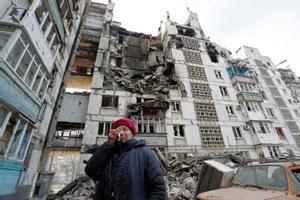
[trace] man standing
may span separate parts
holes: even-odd
[[[108,135],[108,141],[101,145],[87,163],[85,170],[86,174],[95,180],[99,181],[97,185],[95,200],[165,200],[165,188],[162,170],[158,161],[151,150],[146,146],[144,142],[133,139],[136,134],[136,129],[132,120],[128,119],[118,119],[112,124],[112,129]]]

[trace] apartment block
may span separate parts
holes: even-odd
[[[57,172],[54,179],[56,189],[73,178],[84,174],[85,161],[92,155],[86,150],[106,142],[113,120],[122,117],[132,118],[137,130],[137,139],[145,140],[148,146],[158,148],[167,157],[184,157],[191,153],[197,156],[211,154],[240,152],[250,159],[275,158],[292,153],[299,154],[299,111],[299,78],[290,71],[278,69],[268,57],[264,56],[255,48],[243,46],[234,54],[225,48],[213,42],[204,34],[196,13],[188,11],[189,16],[183,25],[171,20],[169,13],[161,22],[157,36],[130,31],[122,27],[120,23],[112,20],[114,3],[108,1],[107,5],[93,3],[89,6],[87,17],[74,63],[71,68],[66,88],[67,92],[62,102],[49,159],[49,169]],[[69,166],[65,172],[60,166]]]
[[[87,1],[83,0],[69,1],[71,0],[26,0],[14,1],[4,0],[0,2],[0,198],[11,199],[26,199],[33,196],[38,196],[47,189],[46,186],[50,184],[51,178],[50,174],[45,172],[41,166],[40,160],[48,133],[48,129],[64,75],[71,54],[73,50],[73,44],[76,39],[82,17]]]

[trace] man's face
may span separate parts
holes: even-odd
[[[119,137],[121,138],[119,138],[121,142],[125,142],[132,138],[133,136],[131,131],[127,126],[121,125],[123,126],[119,126],[117,129],[118,131],[118,129],[120,130],[120,134]]]

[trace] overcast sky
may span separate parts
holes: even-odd
[[[180,23],[184,23],[188,15],[187,6],[192,11],[198,13],[198,18],[204,32],[211,40],[228,49],[234,53],[240,46],[245,45],[258,48],[262,55],[268,56],[276,64],[286,59],[289,61],[279,66],[285,68],[287,65],[300,76],[300,0],[112,0],[115,4],[114,15],[113,20],[121,23],[123,27],[131,31],[142,32],[156,36],[160,22],[166,16],[166,12],[169,11],[171,20]],[[92,0],[98,2],[107,3],[107,0]]]

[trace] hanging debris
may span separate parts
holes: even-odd
[[[110,56],[109,65],[103,71],[105,75],[104,85],[104,89],[112,89],[113,83],[116,83],[117,87],[116,89],[120,89],[140,94],[155,94],[157,95],[162,94],[167,95],[171,89],[176,89],[179,87],[182,93],[186,96],[186,92],[184,87],[174,70],[174,63],[169,59],[165,58],[161,42],[158,38],[145,34],[130,32],[120,27],[113,27],[112,33],[112,38],[110,50]]]

